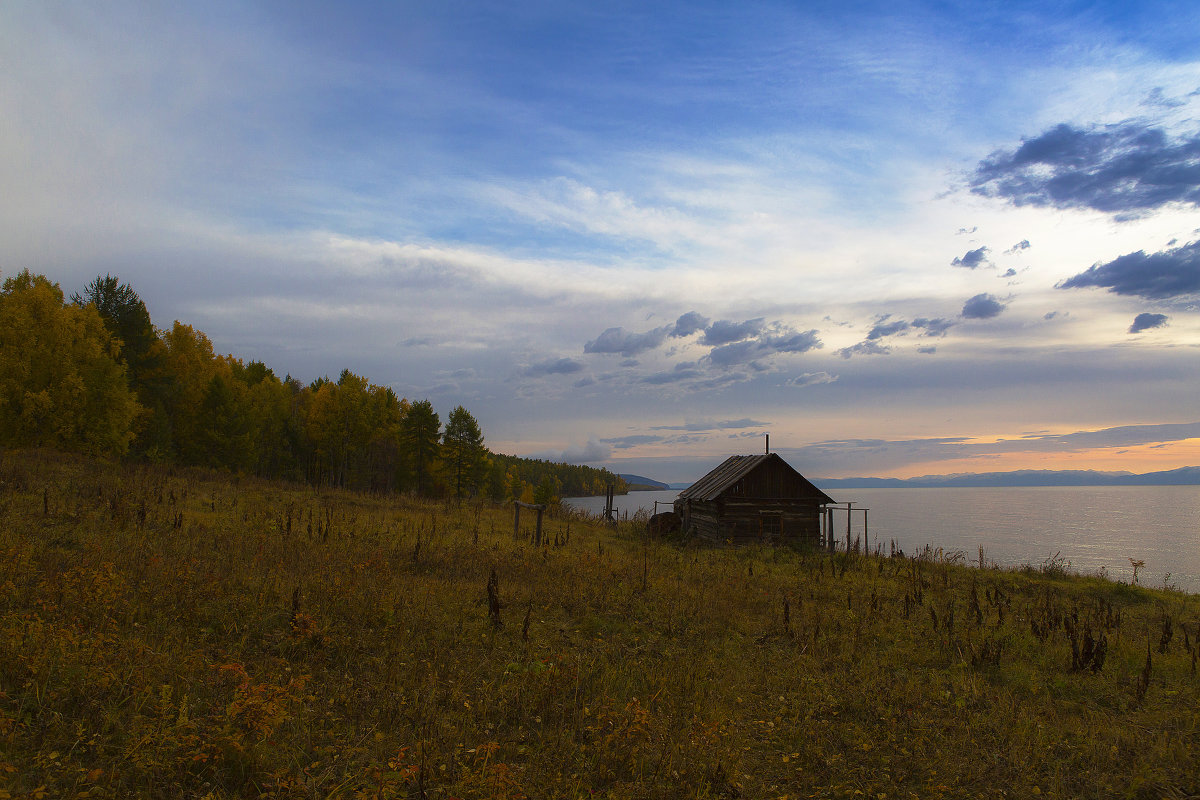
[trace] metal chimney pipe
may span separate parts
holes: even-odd
[[[765,436],[765,454],[770,454],[769,437],[769,432]]]

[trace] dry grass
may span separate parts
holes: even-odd
[[[916,560],[774,549],[707,549],[656,541],[575,518],[551,518],[541,547],[513,533],[510,509],[328,492],[188,471],[116,467],[57,455],[9,451],[0,460],[0,796],[111,797],[511,798],[1188,796],[1198,793],[1200,603],[1197,598],[1060,574],[1025,574],[967,567],[929,553]]]

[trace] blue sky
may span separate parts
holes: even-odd
[[[908,475],[1024,468],[1162,469],[1200,463],[1200,349],[1200,36],[1200,10],[1187,3],[508,3],[69,3],[9,1],[0,10],[0,273],[42,271],[72,292],[105,271],[132,283],[161,327],[178,318],[207,332],[218,349],[308,380],[347,368],[446,411],[461,402],[479,418],[490,446],[501,452],[580,460],[673,481],[691,480],[732,452],[758,452],[763,437],[809,476]]]

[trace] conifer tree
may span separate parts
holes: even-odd
[[[443,451],[447,471],[453,479],[455,496],[460,498],[467,494],[474,494],[478,488],[486,461],[486,452],[484,448],[484,438],[477,421],[461,404],[450,413],[443,438]]]
[[[440,421],[429,400],[423,400],[412,404],[405,418],[403,429],[403,440],[406,447],[418,493],[425,494],[432,490],[432,476],[439,450]]]

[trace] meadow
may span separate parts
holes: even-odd
[[[528,513],[515,533],[511,506],[352,493],[177,467],[131,466],[48,452],[0,451],[0,797],[410,798],[1187,797],[1200,795],[1200,597],[1073,575],[1053,561],[1038,569],[1003,571],[960,553],[823,552],[783,547],[719,548],[645,537],[637,520],[614,527],[563,511],[549,514],[539,543]]]

